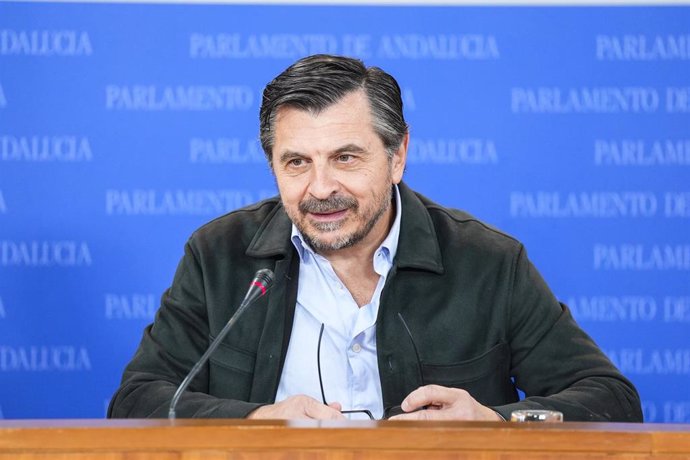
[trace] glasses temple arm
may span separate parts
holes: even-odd
[[[418,350],[410,330],[406,322],[399,311],[397,315],[400,320],[412,344],[416,358],[417,362],[418,371],[421,383],[421,387],[425,385],[424,377],[422,372],[421,361]]]
[[[321,343],[325,325],[323,322],[321,325],[318,341],[317,350],[317,365],[319,381],[320,388],[322,399],[323,404],[327,406],[323,384],[321,368],[320,361],[320,355]]]

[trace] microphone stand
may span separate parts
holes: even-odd
[[[259,272],[252,283],[251,287],[258,286],[261,288],[261,293],[251,298],[248,297],[240,306],[213,341],[207,350],[195,364],[177,389],[170,403],[168,414],[168,419],[172,420],[176,419],[176,406],[180,397],[200,370],[220,344],[223,339],[240,317],[247,309],[251,305],[259,298],[263,296],[272,285],[273,274],[267,269],[270,278],[262,283],[256,281],[259,277]]]

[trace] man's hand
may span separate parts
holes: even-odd
[[[408,395],[402,403],[401,408],[407,413],[391,417],[390,420],[468,420],[499,421],[503,419],[493,410],[480,404],[465,390],[434,385],[428,385],[416,389]]]
[[[250,413],[247,417],[249,419],[314,419],[327,420],[344,419],[345,417],[340,412],[342,406],[338,403],[332,403],[325,405],[318,401],[306,395],[296,395],[277,403],[260,407]]]

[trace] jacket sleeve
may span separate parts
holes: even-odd
[[[509,341],[512,353],[511,373],[518,388],[524,391],[526,397],[522,401],[492,408],[508,420],[513,409],[539,409],[556,410],[562,412],[566,421],[596,421],[641,422],[642,416],[639,395],[631,382],[622,375],[588,335],[577,325],[566,305],[558,303],[542,278],[526,256],[521,245],[514,265],[512,299],[512,305],[508,311]]]
[[[121,384],[112,399],[106,415],[110,418],[167,418],[170,401],[178,386],[209,345],[209,329],[204,292],[203,275],[191,244],[187,242],[185,254],[177,269],[172,286],[163,295],[160,308],[153,324],[147,327],[137,351],[124,372]],[[208,365],[207,363],[180,398],[176,410],[178,418],[237,418],[244,417],[262,404],[217,398],[208,394]]]

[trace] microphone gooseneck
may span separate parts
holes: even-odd
[[[212,342],[207,350],[195,364],[177,389],[171,400],[168,413],[168,419],[176,419],[176,414],[175,409],[181,395],[201,369],[201,367],[205,364],[227,334],[247,308],[266,293],[272,285],[274,280],[274,273],[269,269],[261,269],[256,272],[254,277],[244,298],[237,310]]]

